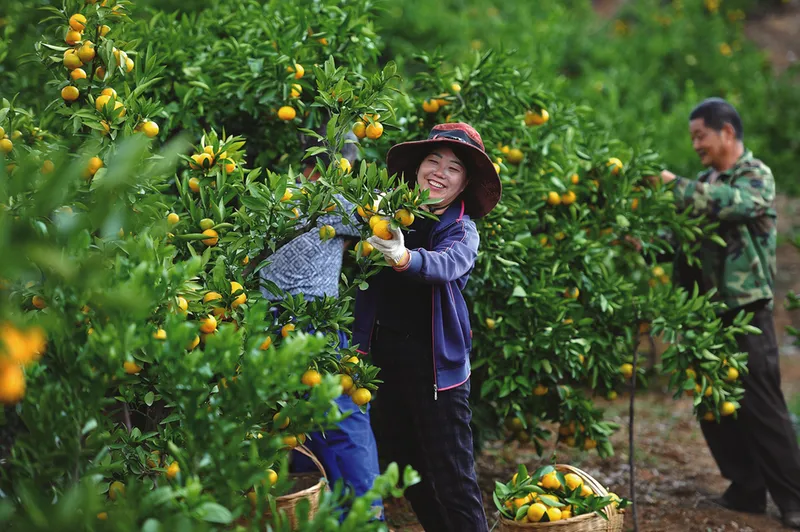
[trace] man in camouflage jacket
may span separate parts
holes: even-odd
[[[696,283],[703,293],[715,288],[718,296],[730,309],[721,317],[728,324],[741,309],[755,314],[751,324],[762,331],[762,335],[743,335],[738,338],[739,349],[749,354],[749,373],[741,377],[745,393],[737,418],[724,417],[721,423],[701,422],[702,431],[723,476],[731,481],[730,487],[715,503],[729,509],[754,513],[765,513],[767,490],[780,509],[784,526],[800,529],[800,451],[780,384],[779,356],[772,314],[776,268],[777,216],[775,206],[775,184],[771,170],[744,147],[741,119],[732,105],[718,97],[700,103],[690,114],[690,130],[693,146],[706,170],[695,180],[679,177],[666,170],[661,173],[660,181],[671,184],[677,206],[719,224],[716,234],[727,244],[722,246],[709,239],[704,240],[698,253],[700,268],[689,268],[683,256],[677,255],[674,272],[676,283],[692,291]]]

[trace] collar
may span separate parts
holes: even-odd
[[[752,152],[748,149],[746,147],[744,151],[731,168],[723,172],[720,172],[717,178],[718,180],[724,177],[730,177],[738,171],[742,166],[751,162],[754,158]],[[700,178],[701,181],[706,181],[713,171],[713,168],[709,168],[701,173]]]

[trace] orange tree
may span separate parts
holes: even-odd
[[[336,0],[266,3],[253,0],[233,3],[215,0],[205,4],[202,11],[166,14],[155,8],[152,16],[138,22],[132,30],[132,35],[150,46],[162,57],[171,76],[167,83],[158,84],[151,93],[166,104],[164,127],[167,133],[184,130],[194,131],[214,125],[248,137],[248,150],[255,165],[285,169],[291,164],[298,165],[301,154],[296,126],[317,127],[325,120],[326,109],[314,104],[317,88],[313,69],[331,56],[353,76],[362,77],[377,69],[380,40],[373,28],[373,17],[377,8],[375,2],[364,0],[353,2]],[[173,46],[177,38],[182,46]]]
[[[4,520],[25,529],[132,528],[176,525],[202,529],[219,525],[262,526],[265,511],[275,515],[275,497],[293,490],[287,471],[288,453],[311,432],[331,427],[341,417],[330,401],[347,390],[362,407],[376,388],[375,369],[345,352],[340,359],[330,334],[352,320],[334,299],[311,303],[286,296],[276,320],[248,275],[250,257],[256,263],[301,231],[315,230],[323,215],[358,223],[339,198],[362,204],[391,183],[385,173],[362,164],[356,181],[338,159],[349,123],[338,127],[333,119],[321,146],[333,161],[313,184],[290,172],[283,174],[247,169],[243,138],[207,131],[192,148],[182,137],[156,151],[151,139],[160,133],[156,117],[164,107],[142,94],[163,81],[155,55],[138,51],[126,34],[127,3],[68,2],[65,9],[49,11],[53,37],[39,43],[36,50],[55,78],[45,89],[50,109],[42,119],[4,100],[0,121],[4,163],[0,183],[3,262],[0,397],[4,405]],[[357,95],[360,101],[347,110],[352,116],[382,108],[394,74],[392,65],[371,76],[352,75],[330,62],[315,73],[323,90],[341,90],[342,101],[321,96],[318,104],[337,114]],[[392,465],[369,493],[355,501],[341,529],[368,530],[380,526],[370,522],[369,503],[376,497],[398,493],[399,471]],[[337,529],[342,493],[326,494],[313,521],[300,520],[302,530]],[[414,210],[423,199],[405,191],[385,204]],[[359,286],[376,269],[367,253],[351,286]],[[289,529],[284,517],[268,518],[275,529]],[[414,472],[406,471],[401,483],[414,482]],[[304,333],[310,325],[318,331],[314,337]]]
[[[683,249],[691,253],[701,238],[714,238],[711,231],[704,233],[700,221],[675,211],[669,190],[646,186],[643,177],[655,173],[660,162],[654,153],[622,143],[594,121],[591,110],[561,101],[532,82],[533,71],[520,68],[516,54],[489,53],[475,55],[474,62],[446,70],[437,56],[421,55],[412,95],[404,99],[408,136],[419,137],[436,121],[466,120],[481,132],[500,173],[504,188],[502,203],[478,225],[482,238],[478,263],[469,285],[474,314],[473,333],[476,378],[480,385],[476,417],[480,426],[495,435],[504,422],[510,434],[526,441],[532,436],[538,448],[547,433],[538,420],[561,423],[560,438],[568,444],[611,454],[608,438],[614,428],[584,393],[614,396],[632,374],[632,361],[640,324],[676,343],[664,354],[662,370],[672,376],[670,383],[676,394],[702,389],[695,399],[696,414],[718,419],[720,407],[727,416],[737,407],[743,390],[728,369],[743,370],[746,358],[738,353],[733,335],[749,327],[742,321],[726,331],[714,317],[720,306],[708,296],[699,296],[671,286],[656,257],[672,248],[668,235],[679,235]]]

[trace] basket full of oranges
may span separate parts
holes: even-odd
[[[623,511],[629,502],[609,492],[594,478],[578,468],[564,464],[543,466],[530,475],[524,465],[520,465],[518,471],[507,485],[497,482],[493,497],[496,506],[500,514],[498,530],[507,532],[525,529],[545,529],[560,532],[621,532],[623,525]]]

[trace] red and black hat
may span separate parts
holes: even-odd
[[[465,205],[465,212],[473,219],[481,218],[490,212],[499,202],[502,192],[501,182],[492,162],[486,152],[481,138],[477,131],[466,123],[447,123],[434,126],[426,140],[400,143],[392,147],[387,154],[387,168],[390,175],[397,174],[409,181],[415,182],[417,169],[425,156],[429,154],[436,144],[443,144],[455,147],[459,158],[467,158],[464,162],[467,168],[469,182],[462,194]]]

